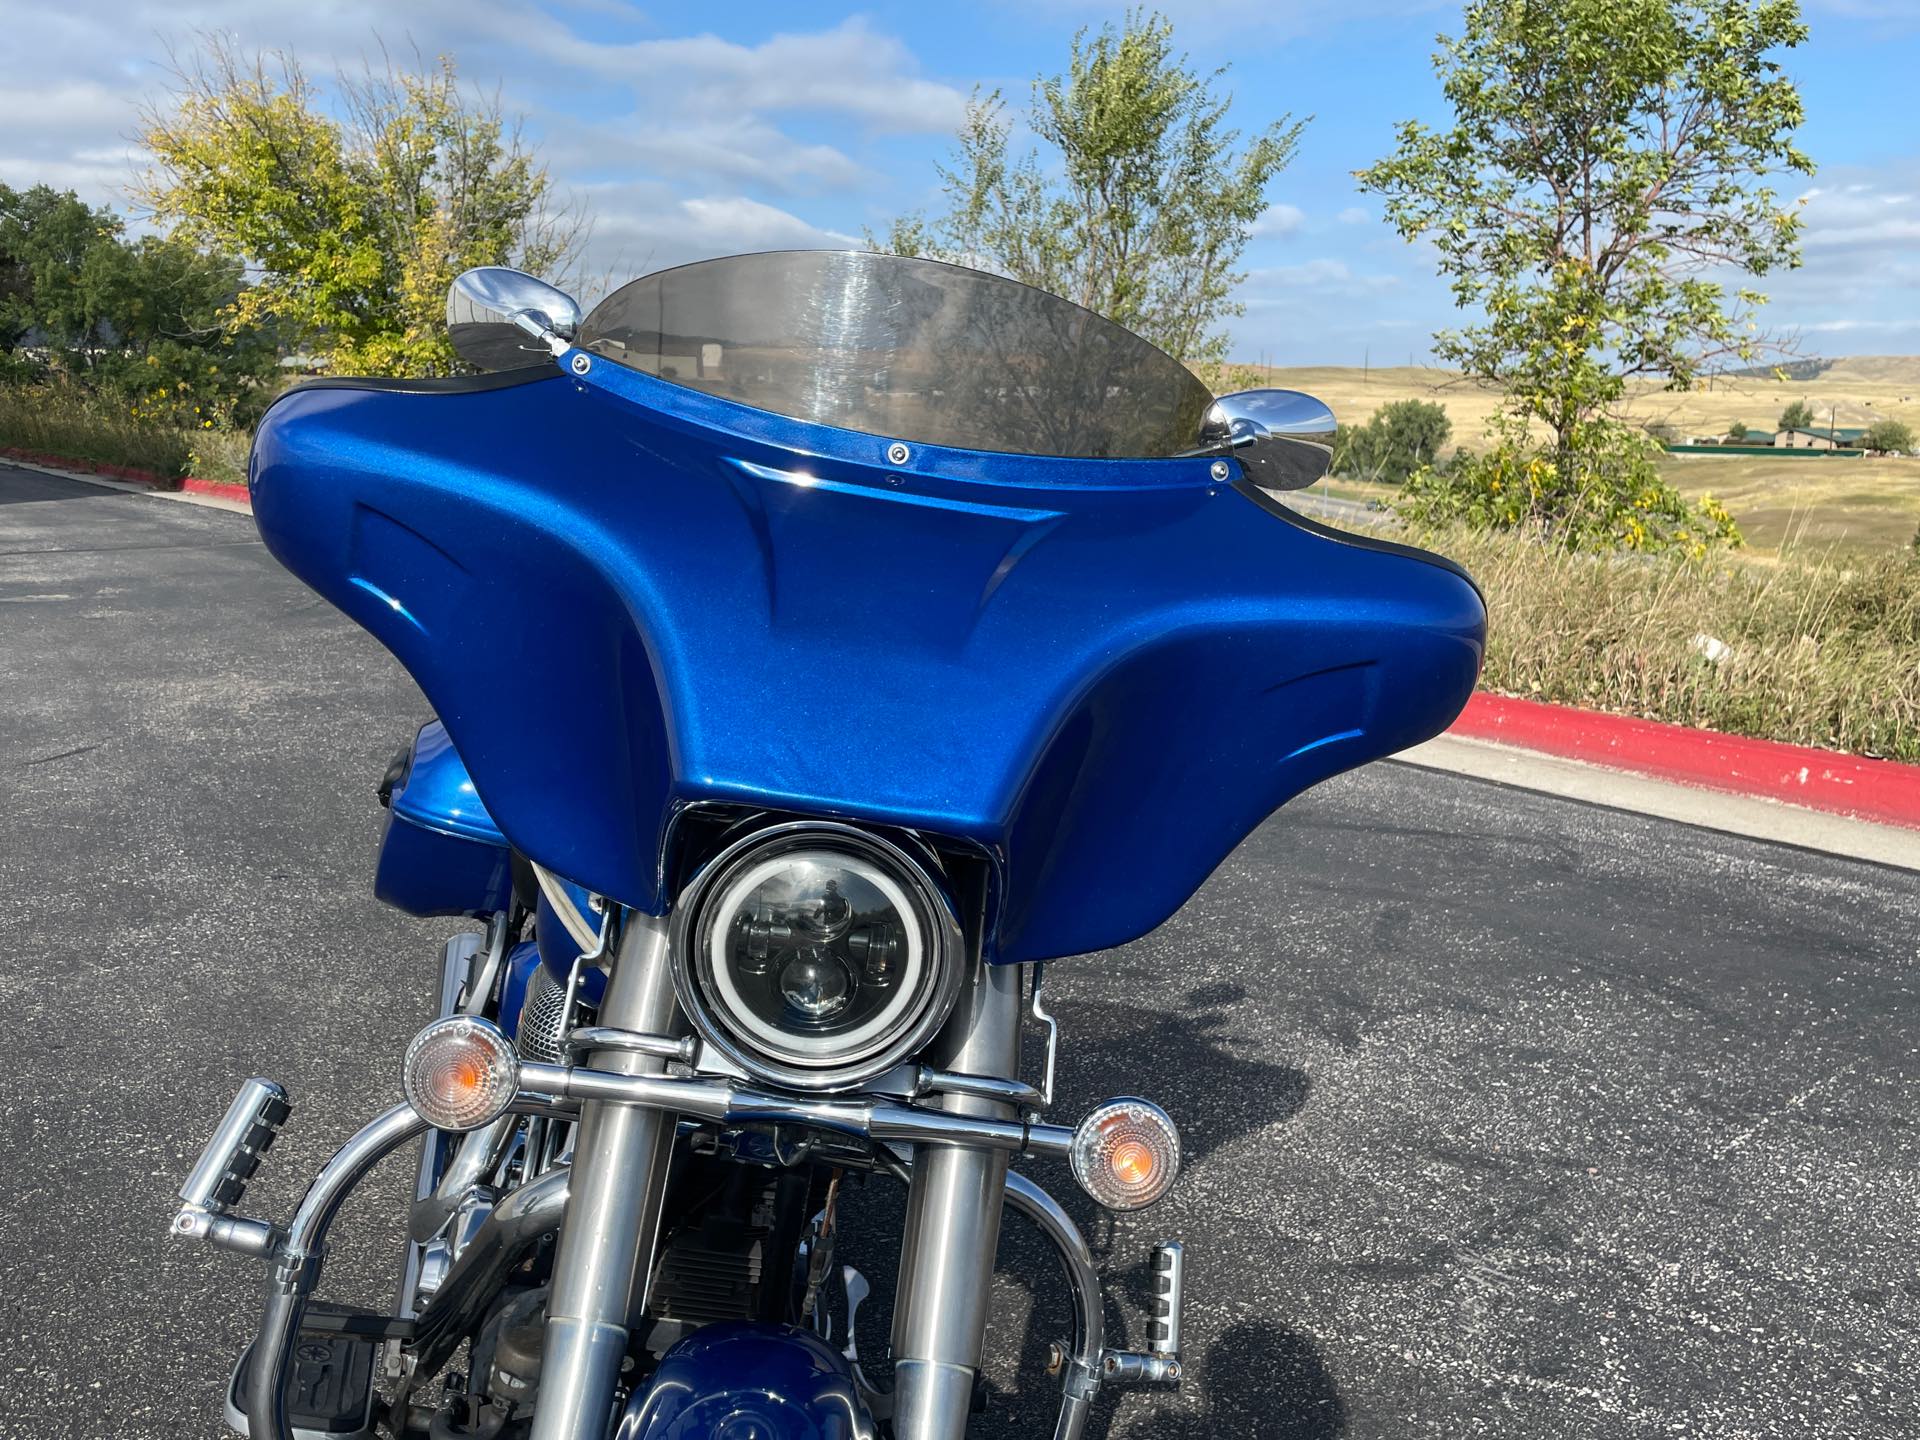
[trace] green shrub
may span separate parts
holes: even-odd
[[[1571,453],[1563,455],[1534,445],[1523,426],[1508,421],[1495,428],[1495,446],[1484,454],[1462,454],[1446,467],[1428,467],[1410,478],[1396,507],[1408,520],[1427,525],[1461,524],[1476,530],[1518,530],[1571,550],[1677,551],[1697,558],[1716,548],[1740,545],[1740,533],[1730,514],[1710,496],[1693,505],[1661,477],[1656,461],[1658,448],[1644,436],[1614,422],[1600,421],[1580,426]]]
[[[1915,437],[1910,427],[1900,421],[1889,419],[1883,419],[1874,423],[1867,431],[1863,439],[1864,448],[1883,453],[1905,453],[1915,449]]]
[[[1333,466],[1337,473],[1357,479],[1400,485],[1424,467],[1434,465],[1451,436],[1451,424],[1443,405],[1410,398],[1381,406],[1365,425],[1342,428],[1337,438]]]

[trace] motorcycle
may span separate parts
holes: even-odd
[[[1124,944],[1166,921],[1245,835],[1304,788],[1443,731],[1478,678],[1486,613],[1472,580],[1441,556],[1316,524],[1276,498],[1327,473],[1334,421],[1324,404],[1288,390],[1213,396],[1188,369],[1119,325],[1006,278],[930,261],[864,253],[784,252],[699,262],[632,281],[586,313],[554,286],[500,267],[462,274],[448,297],[451,338],[480,375],[420,380],[323,378],[296,385],[267,410],[249,463],[255,516],[271,554],[397,656],[435,712],[386,772],[375,895],[410,914],[478,922],[444,947],[436,1017],[398,1059],[399,1100],[327,1160],[284,1223],[242,1214],[245,1187],[291,1112],[280,1085],[248,1079],[190,1172],[172,1230],[265,1262],[265,1313],[230,1382],[227,1421],[254,1440],[393,1434],[579,1440],[958,1440],[978,1405],[988,1299],[1003,1212],[1029,1218],[1060,1259],[1075,1331],[1047,1357],[1060,1388],[1057,1440],[1076,1440],[1103,1390],[1180,1383],[1183,1249],[1171,1240],[1151,1252],[1155,1312],[1144,1352],[1109,1347],[1100,1274],[1070,1213],[1028,1172],[1059,1166],[1099,1207],[1132,1211],[1166,1196],[1181,1166],[1177,1126],[1149,1099],[1118,1095],[1070,1124],[1051,1118],[1060,1032],[1044,996],[1047,963]],[[422,1142],[397,1300],[388,1314],[313,1299],[339,1207],[380,1158]],[[835,1254],[850,1184],[906,1187],[887,1367],[862,1361],[852,1321],[870,1286]]]

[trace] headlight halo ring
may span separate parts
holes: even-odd
[[[964,940],[952,899],[926,862],[907,848],[869,830],[833,820],[793,820],[759,828],[729,844],[699,869],[676,903],[671,926],[673,977],[681,1007],[707,1045],[753,1078],[785,1088],[822,1093],[849,1090],[886,1072],[925,1048],[954,1009],[964,980]],[[734,985],[722,986],[715,975],[714,939],[727,933],[711,910],[730,896],[737,902],[754,888],[741,882],[772,869],[781,859],[811,854],[849,862],[847,869],[876,886],[892,904],[907,901],[905,919],[915,929],[908,942],[900,993],[911,996],[893,1017],[884,1014],[850,1045],[818,1050],[818,1059],[804,1059],[767,1041],[767,1023],[749,1015]]]

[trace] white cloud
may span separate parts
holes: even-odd
[[[882,193],[886,182],[862,156],[871,137],[952,131],[965,108],[962,92],[924,73],[902,41],[859,17],[806,30],[806,12],[795,11],[791,30],[748,45],[706,34],[661,37],[643,11],[598,0],[571,0],[558,15],[527,0],[413,0],[403,8],[378,0],[333,0],[319,5],[291,0],[72,0],[55,6],[9,6],[6,44],[0,47],[0,179],[16,185],[44,182],[126,209],[126,185],[146,160],[135,138],[138,108],[165,93],[170,45],[192,54],[198,32],[228,32],[243,49],[284,49],[325,88],[337,72],[379,62],[379,35],[402,64],[452,53],[465,78],[527,116],[529,134],[559,183],[594,213],[594,234],[582,271],[772,246],[858,243],[799,214],[795,199]]]
[[[839,232],[821,229],[781,209],[742,197],[700,197],[681,201],[681,210],[707,239],[760,248],[844,247],[857,243],[856,238]]]
[[[851,248],[862,243],[855,237],[817,225],[801,216],[771,204],[736,195],[675,196],[670,188],[653,181],[590,186],[583,196],[594,217],[593,231],[581,264],[577,293],[586,304],[631,277],[703,258],[772,249]]]
[[[1256,269],[1249,272],[1243,296],[1250,310],[1263,306],[1295,303],[1289,292],[1305,290],[1318,294],[1356,297],[1377,295],[1401,285],[1400,277],[1389,274],[1356,272],[1346,261],[1335,258],[1317,258],[1300,264]]]
[[[738,114],[818,113],[850,116],[881,132],[951,132],[962,118],[965,99],[955,88],[920,77],[915,59],[897,39],[875,31],[857,16],[816,34],[778,34],[755,46],[745,46],[710,35],[609,44],[584,41],[556,26],[537,29],[532,42],[539,54],[633,88],[642,99],[653,101],[664,88],[692,111],[687,118],[708,122]]]
[[[1357,225],[1369,223],[1373,217],[1364,207],[1352,206],[1342,209],[1336,216],[1337,222],[1343,225]]]
[[[1300,229],[1305,220],[1305,214],[1301,209],[1290,204],[1278,203],[1267,208],[1254,222],[1249,233],[1254,236],[1283,236],[1291,234]]]
[[[1903,184],[1889,188],[1878,180],[1854,180],[1843,184],[1812,187],[1802,196],[1803,242],[1807,252],[1891,249],[1907,250],[1920,236],[1920,196]]]
[[[1357,22],[1391,22],[1459,7],[1450,0],[1158,0],[1153,8],[1173,19],[1177,34],[1214,41],[1225,37],[1243,43],[1250,35],[1272,40],[1328,30]],[[1080,18],[1096,25],[1116,19],[1116,8],[1103,0],[1037,0],[1041,7]],[[1036,0],[1018,0],[1020,8],[1031,8]]]

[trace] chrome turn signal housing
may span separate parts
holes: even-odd
[[[456,1015],[442,1018],[426,1026],[408,1046],[403,1063],[403,1086],[407,1099],[424,1120],[442,1131],[474,1130],[498,1117],[512,1104],[519,1087],[519,1061],[512,1044],[495,1024],[477,1017]]]
[[[1179,1134],[1171,1118],[1159,1107],[1141,1098],[1125,1097],[1108,1101],[1089,1114],[1077,1127],[1068,1154],[1076,1181],[1096,1202],[1109,1210],[1126,1211],[1141,1209],[1162,1199],[1177,1178],[1181,1158]]]

